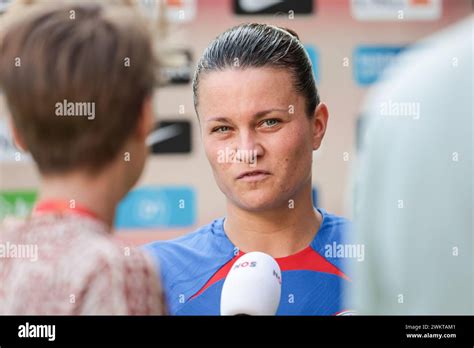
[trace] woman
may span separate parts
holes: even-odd
[[[276,258],[282,271],[282,295],[277,315],[334,315],[342,312],[341,297],[342,282],[349,280],[341,269],[341,259],[324,257],[328,247],[340,243],[348,223],[345,219],[329,214],[322,209],[314,209],[312,202],[312,153],[320,147],[327,126],[328,112],[326,105],[320,102],[312,72],[311,64],[303,46],[293,31],[263,24],[245,24],[230,29],[215,39],[205,51],[198,65],[193,84],[195,108],[199,118],[205,152],[210,163],[217,183],[227,200],[227,213],[225,218],[218,219],[192,233],[173,241],[151,243],[147,246],[160,264],[170,313],[179,315],[220,314],[220,296],[224,280],[231,266],[242,254],[252,251],[264,252]]]

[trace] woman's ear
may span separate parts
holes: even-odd
[[[327,127],[328,118],[329,116],[327,107],[324,103],[320,103],[316,108],[312,119],[313,133],[313,150],[319,149]]]

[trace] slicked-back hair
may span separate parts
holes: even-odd
[[[297,34],[292,30],[265,24],[250,23],[233,27],[223,33],[210,43],[199,60],[193,81],[194,105],[197,113],[199,102],[199,83],[202,76],[214,71],[222,71],[228,69],[242,69],[268,67],[287,70],[291,73],[295,90],[306,98],[306,114],[311,117],[320,101],[312,70],[312,65],[307,53]]]

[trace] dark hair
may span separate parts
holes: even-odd
[[[2,30],[0,49],[0,84],[5,94],[14,124],[39,168],[42,174],[60,174],[80,169],[96,173],[115,158],[138,123],[144,99],[153,92],[156,81],[156,63],[150,34],[146,25],[129,6],[105,6],[91,3],[55,6],[34,7]],[[93,105],[98,117],[90,121],[84,117],[57,117],[55,110],[64,100],[78,106]],[[17,59],[21,59],[21,67],[15,66]],[[71,20],[71,14],[76,16]]]
[[[250,23],[236,26],[219,35],[206,49],[198,64],[193,81],[194,105],[197,113],[199,79],[202,74],[214,71],[221,71],[228,68],[237,69],[268,67],[287,69],[293,74],[294,88],[306,98],[306,114],[311,117],[320,101],[312,71],[312,65],[304,47],[300,41],[298,36],[294,31],[287,29],[265,24]]]

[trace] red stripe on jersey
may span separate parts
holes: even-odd
[[[298,253],[292,255],[275,259],[280,267],[281,271],[304,270],[333,274],[343,278],[344,279],[350,281],[350,278],[309,246]],[[211,286],[226,277],[235,261],[246,253],[239,251],[240,252],[225,264],[212,276],[200,290],[190,297],[190,300],[198,296]]]

